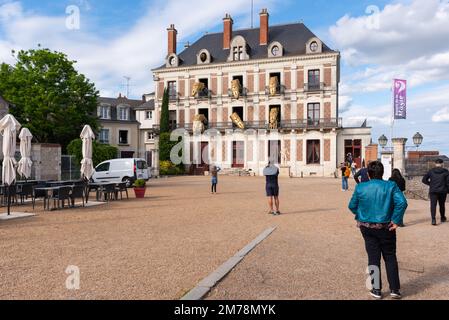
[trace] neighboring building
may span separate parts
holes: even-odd
[[[154,130],[154,126],[156,123],[155,108],[154,103],[154,93],[142,96],[145,102],[139,106],[135,108],[137,121],[140,123],[139,139],[141,143],[140,144],[140,149],[139,157],[146,159],[147,163],[150,168],[154,168],[154,166],[157,162],[156,155],[157,146],[156,141],[157,132]]]
[[[170,96],[170,121],[172,128],[186,128],[190,134],[185,140],[185,145],[190,147],[189,154],[184,155],[186,161],[196,160],[203,150],[207,150],[210,162],[214,162],[224,169],[235,168],[250,169],[260,175],[274,149],[279,161],[290,167],[292,176],[334,176],[338,165],[349,151],[353,154],[356,162],[360,165],[366,148],[371,142],[371,127],[343,128],[338,105],[340,74],[340,53],[329,48],[302,23],[269,26],[269,14],[265,8],[260,14],[260,28],[233,31],[233,19],[228,15],[224,16],[224,32],[207,34],[178,54],[176,49],[178,32],[172,24],[168,30],[168,53],[164,65],[154,70],[155,91],[155,129],[157,129],[164,87],[168,88]],[[215,129],[222,134],[218,137],[193,134],[195,116],[203,115],[207,129]],[[244,135],[230,118],[232,114],[240,116],[245,129],[254,129],[253,135]],[[192,167],[190,172],[200,174],[208,168],[205,160],[201,159]],[[275,137],[268,137],[264,132],[276,133]]]
[[[142,105],[145,102],[141,100],[133,100],[120,96],[117,98],[111,98],[99,97],[99,105],[97,110],[100,124],[100,131],[97,140],[101,143],[109,144],[115,146],[119,149],[118,157],[123,158],[131,158],[140,156],[138,151],[140,146],[139,127],[140,125],[136,118],[136,108]]]

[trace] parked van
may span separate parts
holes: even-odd
[[[99,183],[107,182],[108,183],[117,183],[126,182],[128,187],[131,187],[136,179],[143,179],[147,181],[150,178],[149,173],[148,166],[146,161],[142,159],[130,158],[132,159],[119,159],[109,160],[104,162],[100,164],[96,167],[95,172],[92,178],[94,182]]]

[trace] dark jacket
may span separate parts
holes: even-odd
[[[369,175],[368,173],[368,169],[366,168],[361,168],[354,176],[354,178],[357,184],[362,183],[364,183],[370,181]],[[360,178],[362,179],[359,179]]]
[[[359,184],[357,185],[349,205],[349,208],[354,215],[357,221],[371,223],[388,223],[393,222],[400,225],[403,221],[403,217],[408,206],[407,201],[403,194],[395,183],[390,181],[376,180],[375,179],[368,182]]]
[[[400,191],[405,192],[406,190],[406,182],[404,178],[398,178],[396,179],[392,177],[388,180],[391,181],[395,182],[398,186],[400,190]]]
[[[436,167],[438,168],[434,168],[428,172],[428,174],[424,176],[422,182],[427,185],[430,186],[429,192],[432,193],[440,193],[444,194],[449,192],[449,172],[446,168]]]

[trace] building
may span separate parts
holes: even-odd
[[[142,105],[145,101],[128,99],[120,95],[118,98],[113,98],[99,97],[98,114],[100,127],[100,131],[98,137],[98,142],[116,146],[119,150],[118,158],[131,158],[139,156],[140,137],[139,132],[140,123],[136,120],[136,108]]]
[[[154,168],[154,166],[157,162],[156,155],[157,146],[156,141],[156,133],[154,129],[156,122],[154,99],[154,92],[143,96],[144,103],[139,106],[135,108],[136,114],[136,119],[140,124],[139,132],[140,148],[139,157],[146,159],[147,163],[150,168]]]
[[[265,8],[260,14],[260,28],[233,30],[233,18],[227,14],[223,20],[223,32],[207,34],[178,54],[177,49],[177,31],[172,24],[168,29],[168,50],[165,64],[153,70],[155,85],[155,129],[157,129],[164,88],[168,88],[170,97],[170,119],[172,128],[184,128],[189,132],[184,138],[184,161],[193,173],[201,174],[211,161],[224,169],[241,168],[261,174],[269,159],[281,162],[284,167],[289,167],[291,176],[318,176],[333,177],[339,164],[344,161],[346,153],[352,153],[356,162],[360,165],[366,148],[371,142],[371,129],[365,125],[354,128],[343,128],[343,122],[339,114],[340,53],[330,48],[302,23],[269,26],[269,12]],[[200,134],[204,129],[212,130],[218,134]]]

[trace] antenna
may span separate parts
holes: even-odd
[[[124,77],[127,81],[126,87],[127,89],[127,96],[126,96],[129,100],[130,90],[130,83],[131,77],[127,76],[124,76]]]
[[[254,0],[251,0],[251,29],[255,28],[254,27]]]

